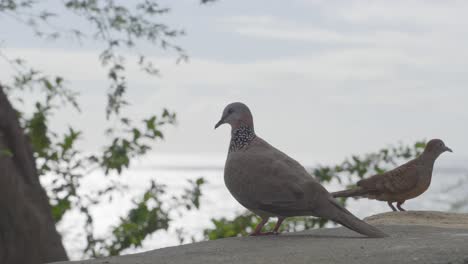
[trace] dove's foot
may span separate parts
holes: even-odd
[[[400,206],[405,202],[398,202],[396,205],[399,210],[402,211],[407,211]]]
[[[255,232],[248,235],[251,236],[262,236],[275,235],[278,233],[276,232],[277,233],[273,232]]]
[[[280,233],[279,234],[279,229],[282,223],[285,219],[285,217],[278,217],[278,220],[273,231],[274,235],[279,235]]]
[[[393,211],[397,211],[397,209],[393,206],[391,202],[387,202],[387,203],[391,208]]]
[[[257,225],[255,229],[249,236],[261,236],[270,235],[273,233],[271,232],[267,232],[265,233],[261,232],[261,231],[263,227],[267,222],[269,218],[267,216],[266,218],[262,218],[261,222]]]

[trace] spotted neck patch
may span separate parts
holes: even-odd
[[[256,136],[252,128],[244,126],[242,126],[233,131],[230,144],[229,151],[230,152],[234,152],[239,150],[250,143]]]

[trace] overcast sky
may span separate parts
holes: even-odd
[[[309,163],[339,160],[351,154],[366,153],[397,142],[411,143],[420,139],[440,138],[456,151],[443,159],[468,160],[468,15],[468,1],[385,1],[241,0],[221,0],[211,5],[200,5],[198,0],[161,1],[171,7],[173,11],[163,20],[171,25],[186,29],[187,35],[176,42],[186,49],[190,57],[189,63],[175,65],[175,57],[145,46],[147,54],[154,57],[156,64],[162,71],[161,78],[152,78],[140,72],[129,62],[128,78],[130,86],[128,98],[132,105],[123,112],[133,118],[145,117],[166,107],[177,112],[179,125],[166,130],[166,142],[157,145],[156,150],[161,153],[172,153],[225,155],[229,139],[229,130],[226,125],[215,131],[213,127],[218,120],[225,105],[234,101],[244,101],[253,111],[257,134],[282,150]],[[0,17],[1,50],[10,57],[22,57],[35,67],[49,73],[59,73],[69,80],[69,85],[81,92],[80,102],[84,111],[79,115],[66,110],[54,116],[53,127],[62,131],[69,123],[78,125],[84,132],[83,149],[93,151],[106,140],[103,134],[107,83],[105,71],[98,64],[99,45],[85,42],[81,45],[67,39],[53,43],[34,38],[27,29],[8,17]],[[0,80],[7,79],[11,72],[7,65],[0,61]],[[72,17],[60,21],[75,23]]]

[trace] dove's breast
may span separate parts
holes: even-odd
[[[421,173],[418,182],[415,187],[402,195],[403,199],[408,200],[416,197],[420,195],[426,191],[429,187],[431,182],[432,170],[428,171],[426,170],[422,172]]]
[[[226,162],[224,173],[224,179],[226,187],[238,202],[248,209],[254,208],[258,206],[256,199],[256,191],[258,191],[260,181],[257,177],[265,177],[271,173],[268,170],[269,166],[263,166],[269,164],[264,158],[253,155],[245,155],[245,153],[230,153]]]

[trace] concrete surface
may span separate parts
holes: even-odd
[[[458,214],[454,215],[437,212],[395,212],[370,217],[368,221],[377,223],[381,221],[377,226],[389,234],[390,238],[378,239],[369,239],[344,228],[335,228],[311,230],[297,233],[288,233],[277,236],[231,238],[160,249],[139,254],[93,260],[61,263],[117,264],[190,263],[196,264],[207,263],[221,263],[225,264],[236,263],[285,263],[289,264],[304,263],[412,263],[435,263],[468,264],[468,216],[464,214]],[[422,222],[413,219],[424,218]],[[446,219],[451,219],[450,225]],[[426,225],[416,225],[423,222]],[[411,224],[404,224],[407,220]]]

